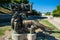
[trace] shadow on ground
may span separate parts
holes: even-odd
[[[37,40],[58,40],[56,38],[47,34],[45,34],[41,32],[39,33],[37,33]]]
[[[2,22],[1,24],[0,22],[0,27],[6,26],[10,26],[12,24],[9,22]]]

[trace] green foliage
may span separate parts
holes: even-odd
[[[2,4],[6,3],[10,3],[12,1],[10,0],[0,0],[1,5]]]
[[[41,16],[42,16],[42,13],[41,12],[37,13]]]
[[[1,4],[6,3],[10,3],[12,2],[23,3],[21,2],[25,3],[29,3],[29,1],[27,0],[0,0],[0,1]]]
[[[32,15],[37,15],[41,16],[42,14],[42,13],[35,10],[32,10]]]
[[[36,10],[32,10],[32,14],[35,15],[37,14],[37,11]]]
[[[57,9],[53,10],[52,16],[53,15],[55,17],[60,17],[60,6],[57,6]]]
[[[60,10],[60,6],[57,6],[57,10]]]
[[[27,0],[11,0],[11,1],[19,3],[25,3],[25,4],[30,2]]]
[[[46,12],[45,15],[51,15],[51,12]]]

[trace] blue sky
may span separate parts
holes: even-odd
[[[43,13],[47,12],[51,12],[55,9],[56,9],[57,6],[60,5],[60,0],[29,0],[31,4],[32,2],[33,4],[33,9],[34,9]]]

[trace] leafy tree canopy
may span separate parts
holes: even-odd
[[[60,6],[56,6],[58,7],[54,10],[53,9],[52,15],[55,17],[60,17]]]
[[[13,2],[23,3],[27,4],[25,3],[29,3],[29,1],[27,0],[10,0]]]
[[[35,10],[32,10],[32,15],[37,15],[41,16],[42,14],[42,13]]]
[[[14,2],[23,3],[21,2],[25,3],[29,3],[29,0],[0,0],[0,3],[9,3]]]
[[[51,15],[51,12],[46,12],[45,15]]]
[[[57,6],[57,10],[60,10],[60,6]]]
[[[1,5],[2,4],[6,3],[10,3],[12,1],[10,0],[0,0]]]

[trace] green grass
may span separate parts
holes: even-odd
[[[60,32],[60,30],[58,29],[52,24],[47,20],[39,20],[39,22],[48,27],[52,28],[53,30],[51,31],[58,31],[55,33],[50,34],[55,37],[60,38],[60,33],[56,33],[59,32]]]
[[[3,36],[6,30],[11,31],[11,26],[2,26],[4,27],[0,27],[0,36]]]
[[[48,26],[48,27],[56,30],[57,28],[47,20],[40,20],[39,22],[46,26]]]
[[[52,33],[51,35],[55,37],[60,38],[60,33]]]
[[[0,36],[4,35],[5,30],[1,29],[0,30]]]

